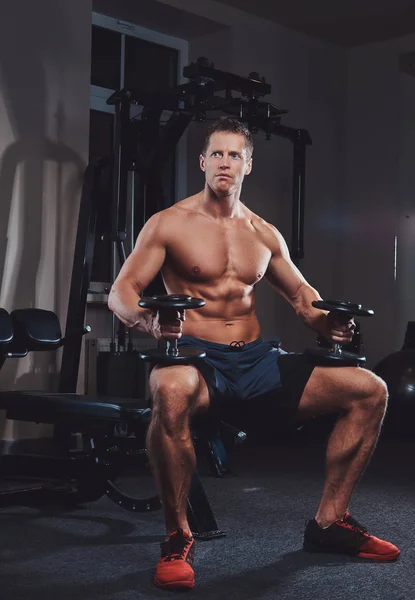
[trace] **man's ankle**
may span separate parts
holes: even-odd
[[[184,525],[178,525],[171,527],[166,527],[166,537],[168,538],[171,534],[180,530],[182,531],[184,536],[187,537],[192,537],[192,533],[190,529],[188,524]]]
[[[334,513],[332,512],[328,514],[322,514],[316,513],[315,520],[320,528],[324,529],[329,527],[337,521],[343,518],[347,511],[346,510],[339,513]]]

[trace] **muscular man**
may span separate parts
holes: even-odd
[[[251,172],[253,144],[250,132],[236,119],[224,117],[209,128],[200,158],[200,167],[205,175],[205,185],[202,191],[151,217],[138,236],[135,248],[123,266],[111,290],[108,306],[125,325],[149,333],[158,339],[178,339],[178,344],[205,348],[208,357],[199,365],[158,366],[151,371],[150,382],[153,409],[147,440],[148,451],[164,509],[167,533],[154,578],[155,585],[169,589],[194,587],[193,555],[194,543],[186,517],[187,496],[195,463],[195,455],[189,426],[193,415],[206,411],[211,401],[217,405],[260,400],[272,397],[284,413],[304,418],[331,413],[340,413],[329,439],[326,460],[326,477],[321,500],[314,519],[308,521],[304,536],[304,549],[313,551],[346,553],[368,559],[388,561],[397,559],[400,552],[396,546],[375,537],[350,516],[348,507],[352,492],[375,447],[385,412],[387,391],[384,383],[370,371],[356,367],[314,366],[305,356],[284,352],[277,344],[262,340],[255,308],[255,285],[264,277],[291,305],[304,323],[331,342],[349,343],[353,337],[354,321],[338,322],[333,315],[313,308],[311,302],[320,298],[292,262],[285,242],[278,230],[249,210],[240,200],[243,179]],[[138,298],[161,269],[167,293],[179,293],[202,298],[207,302],[203,308],[186,312],[155,312],[137,307]]]

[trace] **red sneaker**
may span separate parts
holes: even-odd
[[[189,589],[193,588],[195,584],[194,571],[192,565],[194,558],[195,542],[192,536],[181,529],[178,529],[170,534],[166,540],[161,543],[161,558],[157,565],[153,581],[159,588],[175,590],[180,589]]]
[[[380,539],[367,533],[367,529],[361,525],[347,512],[342,519],[337,521],[327,528],[323,529],[319,527],[315,519],[309,520],[306,526],[303,548],[308,551],[315,552],[320,552],[341,553],[378,561],[394,561],[399,557],[400,551],[396,546],[389,542]]]

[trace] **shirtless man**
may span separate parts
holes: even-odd
[[[217,404],[251,398],[256,402],[271,395],[283,410],[302,419],[329,413],[340,413],[329,439],[326,457],[326,477],[321,500],[314,519],[308,521],[304,536],[304,549],[313,551],[346,553],[373,560],[395,561],[401,552],[395,545],[372,536],[349,515],[348,507],[352,492],[376,445],[387,403],[387,390],[383,381],[369,371],[357,367],[315,366],[303,355],[285,353],[278,345],[262,340],[255,308],[255,285],[264,277],[291,305],[304,323],[331,342],[349,343],[353,337],[354,321],[338,322],[333,315],[313,308],[311,302],[320,298],[291,261],[285,241],[277,230],[246,207],[240,200],[243,179],[251,172],[253,144],[250,132],[236,119],[223,117],[208,129],[199,165],[205,176],[205,185],[202,191],[151,217],[140,232],[134,249],[122,268],[110,292],[109,307],[125,325],[149,333],[157,339],[178,339],[178,344],[205,348],[207,356],[201,365],[156,366],[150,373],[150,386],[153,408],[147,439],[147,448],[164,509],[167,534],[153,580],[160,587],[168,589],[190,588],[194,586],[193,556],[194,542],[186,517],[187,497],[196,460],[189,425],[192,417],[208,408],[212,397]],[[161,269],[167,293],[184,294],[205,299],[206,306],[185,313],[173,311],[156,312],[138,307],[137,303],[142,293]]]

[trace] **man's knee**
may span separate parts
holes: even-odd
[[[200,383],[198,370],[194,367],[185,365],[179,365],[170,367],[156,367],[152,372],[150,376],[150,392],[152,400],[152,418],[160,421],[169,429],[181,428],[188,419],[193,404],[196,400],[199,394]]]
[[[386,410],[388,396],[388,392],[386,384],[380,377],[370,371],[362,369],[359,369],[359,376],[358,380],[353,387],[355,392],[353,396],[356,402],[363,408],[371,410],[379,414],[383,415]]]

